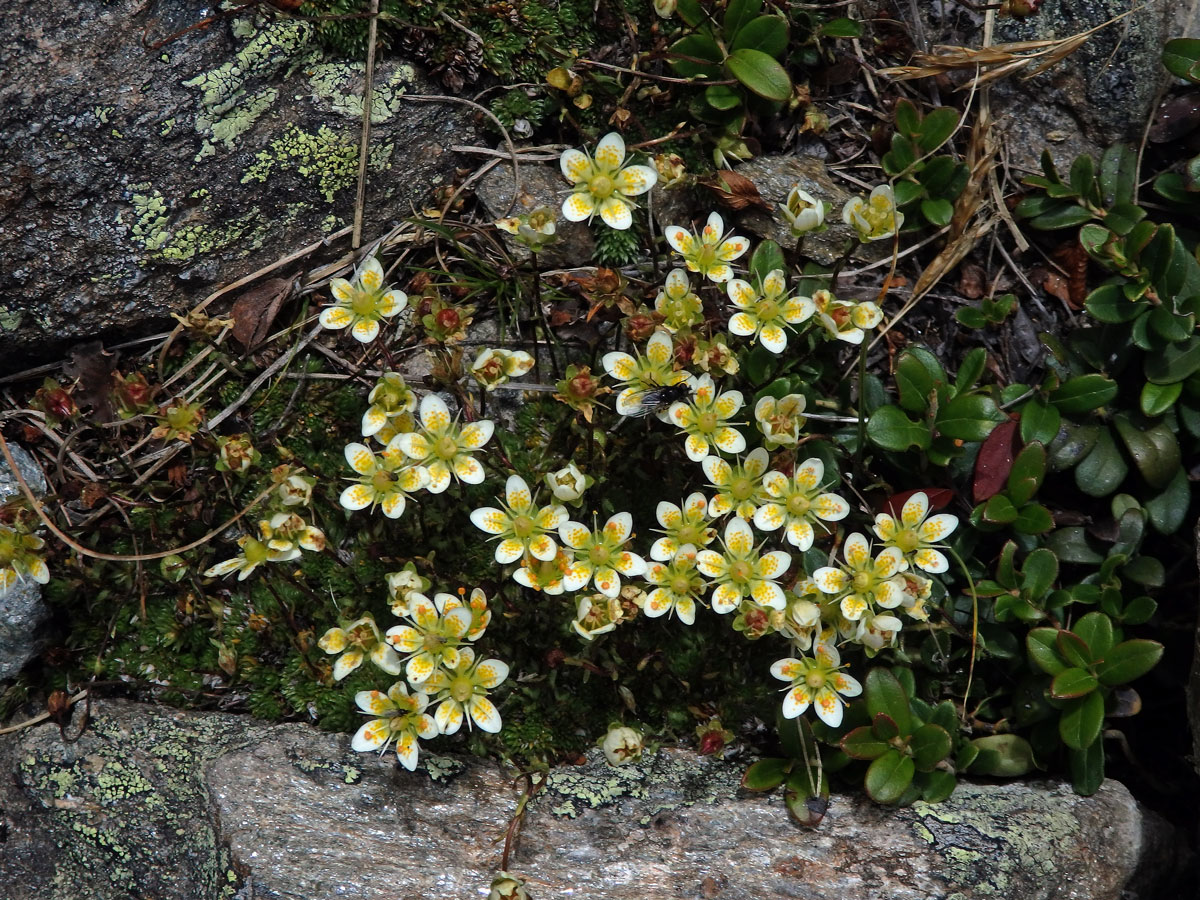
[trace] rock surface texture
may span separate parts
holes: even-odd
[[[122,702],[94,703],[90,724],[77,740],[65,743],[57,726],[44,725],[0,737],[0,796],[8,837],[0,858],[0,881],[13,899],[152,897],[158,900],[214,900],[218,898],[480,898],[500,864],[504,834],[519,797],[513,781],[493,765],[424,755],[421,770],[407,774],[391,758],[352,753],[345,738],[298,725],[270,727],[236,715],[188,713]],[[970,900],[974,898],[1081,900],[1151,898],[1168,873],[1171,834],[1118,784],[1108,781],[1094,798],[1081,798],[1057,784],[963,785],[946,804],[888,811],[859,798],[836,796],[822,825],[811,831],[792,826],[780,801],[738,790],[741,766],[664,750],[635,767],[612,770],[601,761],[554,771],[530,807],[508,868],[524,877],[538,900],[581,897],[621,900],[806,898],[810,900]]]
[[[7,0],[0,22],[0,307],[0,370],[16,368],[35,352],[61,351],[63,344],[115,328],[166,319],[224,285],[342,228],[353,220],[362,109],[364,63],[323,59],[309,23],[270,14],[227,18],[149,51],[143,45],[190,26],[205,15],[189,0]],[[391,59],[376,66],[365,235],[377,234],[387,222],[405,217],[454,167],[451,144],[475,142],[469,113],[460,105],[405,101],[404,93],[427,93],[412,67]]]
[[[50,614],[41,597],[41,585],[27,579],[18,583],[0,597],[0,679],[13,678],[40,649],[39,630]],[[9,447],[21,476],[32,489],[39,494],[45,491],[45,482],[41,472],[30,455],[10,442]],[[0,504],[19,493],[19,485],[5,459],[0,455]]]

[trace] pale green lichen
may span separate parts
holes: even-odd
[[[15,311],[5,306],[0,306],[0,330],[5,331],[14,331],[18,329],[23,319],[23,313],[19,311]]]
[[[150,185],[134,185],[134,191],[140,191],[133,194],[132,199],[134,218],[130,233],[134,241],[143,249],[151,253],[160,249],[171,238],[167,228],[169,221],[166,200],[158,190],[148,190]]]
[[[315,96],[329,102],[335,112],[345,115],[356,120],[361,119],[363,108],[363,99],[360,93],[344,91],[348,82],[361,80],[365,69],[364,64],[318,63],[306,69],[310,86]],[[399,65],[385,81],[376,84],[372,91],[371,124],[381,124],[389,121],[400,112],[403,105],[403,95],[416,77],[412,66]]]
[[[92,111],[96,118],[100,124],[107,124],[109,115],[114,111],[115,107],[111,106],[95,106]]]
[[[230,59],[217,68],[183,82],[184,86],[200,89],[199,110],[195,118],[195,129],[205,140],[195,158],[197,162],[216,153],[217,143],[231,150],[237,138],[248,130],[260,116],[272,106],[279,96],[277,88],[251,89],[250,84],[270,80],[311,58],[313,53],[308,48],[313,32],[311,24],[291,19],[275,19],[254,31],[245,45]]]
[[[328,203],[333,203],[335,192],[355,186],[357,178],[359,148],[357,143],[323,125],[313,134],[304,131],[294,124],[288,127],[282,135],[271,142],[268,150],[260,151],[243,176],[241,183],[264,182],[278,170],[291,171],[304,178],[315,182],[315,187]],[[368,158],[368,169],[380,172],[386,168],[393,151],[391,143],[373,147]]]
[[[174,126],[176,119],[173,117],[162,121],[159,132],[160,137],[165,137],[169,136]]]

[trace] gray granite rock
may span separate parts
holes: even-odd
[[[1132,4],[1124,0],[1045,0],[1038,13],[1023,20],[1000,20],[996,31],[995,42],[1065,39],[1137,7],[1129,16],[1092,35],[1083,46],[1053,68],[1029,80],[1011,77],[998,81],[993,88],[993,110],[1011,161],[1023,168],[1039,171],[1038,160],[1045,146],[1064,173],[1077,155],[1086,152],[1096,156],[1107,146],[1120,141],[1139,142],[1159,90],[1170,78],[1160,63],[1161,46],[1170,36],[1176,36],[1177,18],[1186,19],[1190,0],[1172,0],[1147,4]]]
[[[416,774],[399,769],[393,757],[351,753],[346,738],[298,725],[271,727],[231,714],[186,713],[122,702],[95,703],[91,723],[78,740],[65,744],[57,727],[46,725],[0,737],[0,800],[8,828],[0,874],[12,900],[152,896],[159,900],[207,900],[232,896],[297,900],[347,898],[481,898],[501,859],[504,834],[519,797],[511,775],[491,764],[424,755]],[[977,898],[1080,900],[1151,898],[1170,874],[1171,833],[1115,782],[1106,782],[1097,796],[1082,799],[1060,784],[963,785],[946,804],[890,811],[858,797],[835,796],[822,826],[810,831],[792,825],[779,799],[744,793],[737,786],[742,765],[662,750],[634,767],[611,770],[594,755],[585,766],[554,771],[530,807],[508,867],[525,878],[537,900],[583,897],[621,900],[806,898],[810,900],[971,900]]]
[[[39,650],[41,645],[39,630],[50,614],[41,597],[41,585],[27,579],[17,583],[0,597],[0,679],[13,678]],[[10,443],[9,447],[21,476],[36,493],[40,494],[45,491],[45,482],[41,472],[30,455],[18,446]],[[0,504],[20,492],[19,485],[5,459],[0,455]]]
[[[34,353],[58,352],[64,344],[108,330],[145,327],[197,302],[211,291],[344,227],[354,219],[364,62],[323,58],[310,23],[270,13],[230,17],[148,52],[141,40],[156,41],[199,21],[202,14],[193,0],[85,0],[7,0],[0,21],[0,291],[0,371],[18,368]],[[457,143],[476,143],[472,113],[460,104],[405,102],[404,93],[431,94],[412,67],[390,56],[376,67],[365,235],[378,234],[388,222],[403,218],[461,162],[447,149]]]

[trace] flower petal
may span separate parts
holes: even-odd
[[[590,192],[578,191],[573,193],[564,200],[561,209],[564,216],[568,221],[577,222],[588,219],[596,212],[596,200]]]
[[[610,132],[601,139],[595,148],[594,159],[598,167],[609,172],[616,172],[621,166],[625,159],[626,153],[625,143],[621,135],[617,132]]]
[[[647,192],[656,184],[658,178],[657,171],[651,167],[640,165],[630,165],[623,169],[615,179],[617,190],[629,197],[637,196]]]
[[[599,212],[603,221],[612,228],[619,230],[628,230],[632,225],[632,213],[627,202],[616,195],[603,201],[599,208]]]
[[[460,446],[473,450],[480,449],[489,442],[493,435],[495,426],[492,420],[480,420],[468,424],[463,427],[460,434]]]
[[[331,330],[338,330],[346,328],[354,321],[355,317],[349,309],[339,306],[332,306],[323,310],[319,317],[319,323],[324,327]]]
[[[361,319],[354,324],[351,334],[357,340],[363,343],[370,343],[379,335],[380,327],[377,320]]]
[[[593,164],[587,155],[578,149],[567,149],[560,158],[560,168],[565,178],[573,184],[584,181],[593,171]]]
[[[494,704],[485,696],[474,696],[469,702],[469,709],[470,715],[475,724],[482,730],[491,733],[498,733],[502,727],[502,719]]]

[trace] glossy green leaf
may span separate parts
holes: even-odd
[[[721,73],[720,66],[723,56],[719,47],[712,37],[702,32],[698,32],[682,38],[671,45],[668,51],[671,57],[669,61],[675,72],[684,77],[692,77],[703,76],[717,79]]]
[[[1143,385],[1139,400],[1139,405],[1142,412],[1149,417],[1155,417],[1163,414],[1174,405],[1182,392],[1182,382],[1160,385],[1148,382]]]
[[[1163,645],[1155,641],[1143,639],[1133,639],[1118,644],[1110,649],[1096,666],[1096,673],[1101,683],[1110,686],[1124,684],[1142,676],[1156,665],[1161,658],[1163,651]]]
[[[1144,369],[1147,379],[1158,384],[1169,384],[1181,381],[1200,370],[1200,336],[1194,336],[1187,341],[1170,344],[1158,353],[1147,355]]]
[[[1116,396],[1118,389],[1116,382],[1100,374],[1093,373],[1074,377],[1065,382],[1055,391],[1051,393],[1050,400],[1061,413],[1068,415],[1080,414],[1100,407],[1108,403]]]
[[[1051,696],[1057,699],[1071,699],[1081,697],[1095,690],[1098,685],[1096,677],[1082,669],[1073,667],[1065,669],[1053,678],[1050,690]]]
[[[868,795],[876,802],[885,805],[895,803],[900,799],[910,786],[915,772],[914,760],[894,749],[890,749],[872,763],[867,772],[864,784]]]
[[[1128,602],[1120,615],[1120,619],[1124,625],[1139,625],[1149,621],[1156,612],[1157,604],[1153,599],[1147,596],[1139,596]]]
[[[1031,219],[1029,223],[1032,227],[1041,230],[1053,230],[1077,226],[1089,221],[1094,218],[1093,214],[1086,208],[1076,203],[1063,200],[1057,202],[1055,206]]]
[[[852,730],[843,737],[840,744],[841,749],[850,756],[856,759],[870,760],[878,758],[889,749],[889,745],[884,741],[879,739],[871,726],[862,726]]]
[[[698,0],[678,0],[677,7],[677,11],[680,17],[688,26],[695,27],[699,25],[706,20],[705,11]]]
[[[1191,501],[1191,486],[1186,471],[1180,467],[1166,488],[1156,494],[1145,499],[1145,506],[1151,525],[1162,534],[1174,534],[1186,520]]]
[[[986,394],[969,392],[954,396],[945,402],[939,409],[935,424],[937,430],[941,435],[955,440],[972,441],[983,441],[997,424],[1007,420],[1007,416],[997,408],[993,400]]]
[[[757,50],[777,59],[783,56],[788,46],[789,28],[787,21],[783,17],[775,15],[763,15],[750,20],[738,31],[730,46],[730,50],[751,49]]]
[[[1112,649],[1114,641],[1114,633],[1111,618],[1102,612],[1094,611],[1081,617],[1072,627],[1072,632],[1082,639],[1088,646],[1091,654],[1095,658],[1101,658]]]
[[[933,225],[940,228],[950,223],[954,211],[953,204],[942,198],[933,198],[921,201],[921,210],[924,217]]]
[[[1161,588],[1165,582],[1165,568],[1161,561],[1153,557],[1147,556],[1139,556],[1129,562],[1122,570],[1122,576],[1146,588]]]
[[[1007,490],[1015,506],[1021,506],[1028,502],[1040,487],[1046,471],[1047,459],[1045,447],[1040,443],[1035,442],[1026,445],[1013,461],[1007,482]]]
[[[900,735],[909,735],[912,731],[912,723],[908,697],[896,676],[887,669],[876,667],[868,672],[864,691],[868,713],[873,720],[881,713],[887,716],[895,723]]]
[[[779,758],[765,758],[756,761],[749,766],[743,775],[740,786],[750,791],[761,792],[769,791],[774,789],[784,782],[792,766],[792,760]]]
[[[984,373],[987,363],[987,351],[981,347],[971,348],[963,358],[955,378],[955,386],[957,391],[961,393],[975,386]]]
[[[923,347],[916,346],[908,348],[901,353],[896,365],[896,376],[900,405],[903,409],[913,412],[922,412],[929,408],[931,396],[949,383],[948,377],[936,357]]]
[[[729,0],[722,24],[724,35],[727,41],[733,40],[744,26],[760,15],[763,7],[763,0]]]
[[[780,102],[787,100],[792,95],[792,85],[787,73],[776,59],[761,51],[748,48],[742,48],[731,53],[724,63],[731,75],[752,92],[765,99]]]
[[[1055,639],[1059,654],[1068,665],[1080,668],[1088,668],[1093,663],[1094,658],[1087,645],[1081,637],[1066,629],[1059,629]]]
[[[736,90],[728,85],[710,85],[705,90],[705,102],[715,109],[723,111],[737,108],[743,104],[743,96]]]
[[[881,407],[874,412],[868,421],[866,429],[868,438],[879,447],[889,450],[902,451],[914,446],[924,450],[930,446],[931,436],[929,429],[924,423],[913,422],[900,408],[889,404]]]
[[[1038,503],[1028,503],[1019,508],[1017,517],[1011,523],[1013,529],[1020,534],[1031,535],[1043,534],[1052,530],[1055,525],[1054,517],[1046,507]]]
[[[1090,194],[1094,184],[1094,162],[1089,154],[1081,154],[1075,158],[1069,171],[1068,180],[1073,191],[1084,198]]]
[[[1030,553],[1022,566],[1020,587],[1023,593],[1036,601],[1047,594],[1057,579],[1059,570],[1058,561],[1053,552],[1045,548],[1037,548]]]
[[[922,120],[918,131],[917,140],[923,154],[929,154],[937,149],[951,137],[959,123],[959,114],[957,110],[951,107],[938,107],[926,114]]]
[[[1150,428],[1136,425],[1126,416],[1118,415],[1113,420],[1118,434],[1141,475],[1153,489],[1162,490],[1170,483],[1181,464],[1181,455],[1178,441],[1173,432],[1162,423]]]
[[[1016,520],[1018,511],[1006,494],[1001,493],[993,496],[984,503],[981,512],[981,517],[984,522],[991,524],[1008,524]]]
[[[1128,466],[1109,429],[1104,427],[1098,435],[1096,443],[1086,457],[1076,466],[1074,474],[1076,486],[1085,494],[1095,497],[1107,496],[1121,484],[1128,472]]]
[[[1144,308],[1144,304],[1129,300],[1122,289],[1122,283],[1110,283],[1099,286],[1090,293],[1085,300],[1085,308],[1095,318],[1103,323],[1116,324],[1132,321]]]
[[[1079,426],[1068,423],[1051,442],[1048,448],[1048,465],[1051,471],[1063,471],[1076,465],[1091,452],[1099,438],[1101,428],[1091,425]]]
[[[1035,666],[1050,675],[1057,675],[1068,667],[1058,650],[1057,637],[1057,629],[1046,627],[1033,629],[1026,635],[1026,647],[1031,660]]]
[[[1103,196],[1103,202],[1110,207],[1120,204],[1130,204],[1133,199],[1138,177],[1138,164],[1137,153],[1126,144],[1116,143],[1106,149],[1101,158],[1098,180]]]
[[[923,773],[917,776],[921,786],[921,799],[925,802],[930,804],[941,803],[951,796],[957,784],[955,773],[942,769],[937,769],[928,773]]]
[[[1066,526],[1056,530],[1045,538],[1045,547],[1052,552],[1061,562],[1086,565],[1097,565],[1104,561],[1105,555],[1098,551],[1082,526]]]
[[[1061,414],[1056,407],[1039,397],[1033,397],[1020,408],[1020,432],[1022,440],[1026,443],[1038,442],[1047,445],[1058,435],[1061,419]]]
[[[1083,750],[1097,740],[1102,728],[1104,717],[1104,697],[1101,691],[1093,691],[1078,699],[1068,700],[1059,720],[1059,734],[1064,744],[1075,750]]]
[[[958,323],[967,328],[972,329],[980,329],[986,327],[988,320],[980,309],[970,306],[959,307],[955,312],[955,318]]]
[[[909,746],[916,768],[921,771],[928,772],[949,755],[952,747],[951,737],[945,729],[935,724],[925,724],[915,729],[909,742]]]
[[[861,36],[863,32],[861,23],[853,19],[842,17],[833,19],[822,24],[819,29],[819,33],[824,37],[841,38],[856,38]]]

